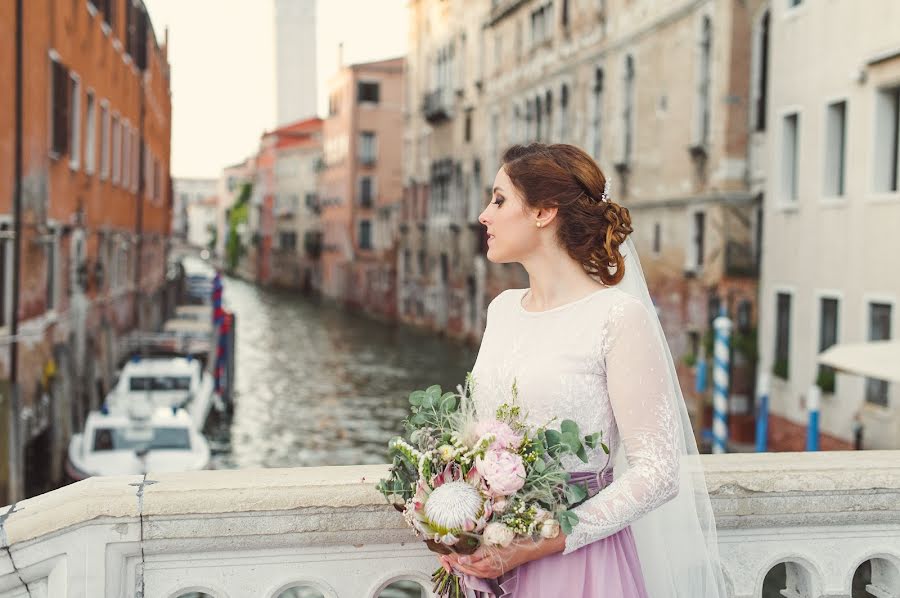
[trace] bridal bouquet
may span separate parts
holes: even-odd
[[[469,373],[464,388],[457,386],[457,393],[443,392],[439,385],[410,394],[411,415],[404,421],[406,435],[389,441],[389,457],[393,460],[389,477],[380,481],[376,488],[404,515],[406,520],[434,552],[469,554],[481,546],[508,546],[516,537],[554,538],[562,531],[568,535],[579,520],[570,509],[584,501],[588,494],[586,485],[569,483],[569,475],[561,464],[561,456],[572,453],[587,463],[587,448],[601,447],[608,454],[600,432],[583,435],[574,421],[563,420],[558,430],[547,427],[555,420],[536,428],[525,423],[525,417],[517,403],[517,386],[512,384],[510,401],[502,404],[487,418],[476,414],[471,397],[475,382]],[[461,579],[439,567],[433,575],[434,591],[438,596],[462,596]]]

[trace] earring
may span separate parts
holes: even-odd
[[[539,229],[542,225],[543,224],[539,221],[536,221],[536,225]]]

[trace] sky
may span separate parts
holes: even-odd
[[[169,35],[169,60],[172,71],[172,147],[171,170],[174,177],[218,177],[224,167],[241,161],[257,151],[260,135],[275,124],[274,6],[272,0],[144,0],[161,43],[167,26]],[[406,0],[318,0],[317,15],[318,110],[323,117],[327,107],[327,81],[337,70],[338,43],[344,42],[344,64],[376,60],[405,54],[408,34]]]

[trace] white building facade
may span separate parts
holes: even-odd
[[[811,0],[781,0],[772,3],[769,28],[771,47],[767,145],[769,150],[761,293],[761,369],[772,373],[772,432],[785,435],[806,425],[808,388],[817,382],[822,387],[821,424],[824,438],[850,445],[861,425],[863,448],[900,448],[900,388],[894,384],[836,373],[817,366],[816,355],[832,344],[887,339],[897,335],[900,283],[895,257],[900,253],[900,161],[897,156],[900,127],[900,4],[893,0],[815,2]]]
[[[189,205],[216,195],[217,191],[217,180],[202,178],[174,178],[173,184],[172,236],[176,239],[187,242],[189,234],[189,222],[188,217]]]

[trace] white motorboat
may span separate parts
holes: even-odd
[[[202,430],[213,404],[218,402],[214,389],[213,376],[204,369],[200,360],[189,356],[153,356],[145,357],[135,356],[124,365],[116,385],[106,398],[106,405],[110,413],[128,414],[133,404],[148,400],[154,407],[175,408],[182,408],[187,411],[194,426],[198,431]]]
[[[74,481],[97,475],[115,475],[144,474],[148,472],[176,472],[200,470],[210,468],[210,449],[206,440],[193,424],[189,415],[183,409],[155,408],[146,403],[134,403],[129,413],[108,413],[101,411],[93,411],[89,413],[83,433],[74,435],[69,446],[65,472]]]

